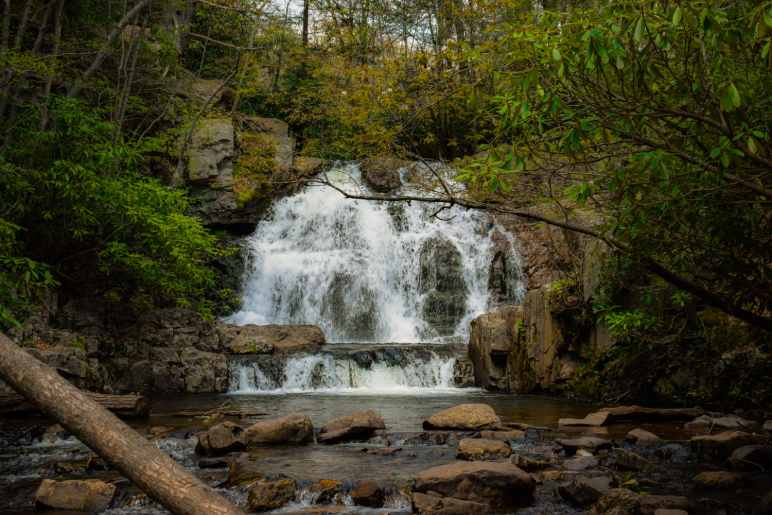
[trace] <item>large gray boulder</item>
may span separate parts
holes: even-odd
[[[451,335],[466,312],[466,303],[468,291],[468,287],[463,276],[463,268],[461,254],[452,242],[442,237],[428,239],[419,250],[419,291],[424,297],[422,309],[423,319],[427,321],[436,333],[440,335]]]
[[[436,413],[423,422],[424,429],[437,429],[471,431],[477,431],[487,429],[497,429],[501,427],[501,420],[492,408],[486,404],[467,403],[451,407]]]
[[[510,390],[508,367],[509,354],[514,350],[520,329],[518,322],[522,320],[522,308],[517,306],[507,306],[491,312],[480,315],[471,322],[468,352],[474,366],[475,384],[489,390],[506,391]]]
[[[245,438],[246,444],[251,445],[301,444],[312,442],[314,437],[312,420],[307,416],[297,414],[278,418],[260,421],[247,428]]]
[[[359,165],[364,179],[368,186],[373,190],[380,193],[390,193],[402,186],[400,175],[400,170],[408,165],[408,162],[392,157],[374,157],[365,160]]]
[[[318,437],[318,442],[323,443],[330,444],[354,440],[363,440],[369,438],[378,430],[385,429],[385,424],[381,416],[371,410],[359,412],[330,421],[321,428]]]

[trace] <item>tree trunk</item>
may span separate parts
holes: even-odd
[[[303,4],[302,25],[302,42],[304,47],[308,47],[309,37],[309,6],[310,0],[304,0]]]
[[[243,515],[243,512],[198,479],[115,416],[57,374],[55,370],[39,361],[16,345],[4,335],[0,333],[0,376],[20,393],[40,407],[42,411],[53,418],[132,481],[141,489],[176,515]]]

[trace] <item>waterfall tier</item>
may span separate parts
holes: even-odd
[[[511,238],[483,213],[452,207],[436,218],[437,205],[421,203],[393,203],[346,199],[331,187],[315,186],[276,202],[270,215],[259,224],[255,232],[247,241],[250,263],[244,287],[243,308],[228,321],[238,324],[312,324],[320,326],[330,342],[396,342],[465,341],[471,319],[491,308],[493,286],[505,292],[505,301],[511,302],[522,293],[518,257]],[[349,164],[332,171],[328,176],[343,188],[369,192],[361,183],[358,165]],[[403,186],[402,193],[411,193],[411,186]]]

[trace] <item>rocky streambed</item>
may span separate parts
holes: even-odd
[[[683,513],[738,514],[769,513],[772,482],[772,450],[769,423],[697,410],[670,410],[629,407],[595,410],[591,407],[543,397],[507,396],[466,390],[455,395],[342,395],[320,394],[230,396],[200,395],[154,399],[149,419],[132,422],[136,429],[190,470],[249,512],[302,513],[413,513],[452,514],[487,513],[566,514],[583,513],[650,514]],[[22,514],[45,508],[58,515],[80,510],[117,514],[166,513],[74,438],[45,418],[4,418],[0,423],[0,514]]]

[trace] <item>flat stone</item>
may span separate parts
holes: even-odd
[[[609,416],[608,412],[594,412],[596,413],[591,413],[581,419],[571,418],[563,418],[559,419],[559,426],[580,426],[597,427],[605,425]]]
[[[414,491],[422,493],[454,498],[488,505],[493,511],[511,511],[531,504],[536,483],[530,475],[511,463],[475,461],[474,462],[458,461],[424,470],[417,475],[414,485]]]
[[[296,414],[273,419],[259,421],[247,429],[244,437],[247,445],[303,444],[313,441],[314,434],[312,421],[308,416]]]
[[[326,342],[324,334],[318,326],[310,325],[254,325],[250,324],[242,326],[220,323],[219,329],[223,343],[228,352],[235,354],[261,354],[282,353],[287,354],[305,352],[311,353],[318,352]]]
[[[273,510],[281,508],[290,502],[295,499],[296,484],[294,480],[289,478],[282,478],[273,480],[264,479],[259,480],[249,488],[247,502],[249,510],[253,512],[257,512]]]
[[[628,432],[624,439],[631,443],[642,446],[649,446],[661,443],[661,439],[656,435],[639,427]]]
[[[707,471],[698,474],[692,479],[698,488],[707,489],[730,489],[735,487],[743,477],[738,474],[726,471]]]
[[[583,508],[594,504],[598,499],[611,490],[612,479],[608,476],[589,477],[581,476],[564,485],[559,486],[558,492],[562,498],[574,506],[579,508]]]
[[[480,438],[492,440],[508,441],[519,440],[525,438],[525,431],[520,430],[498,431],[485,430],[480,432]]]
[[[424,429],[437,429],[460,430],[474,431],[488,429],[498,429],[501,425],[500,419],[496,414],[492,407],[486,404],[461,404],[436,413],[423,422]]]
[[[687,430],[695,432],[703,431],[724,430],[751,430],[757,426],[756,422],[735,415],[713,416],[707,415],[703,415],[684,425]]]
[[[378,430],[385,429],[385,424],[381,416],[369,409],[368,411],[358,412],[331,421],[321,428],[318,437],[319,443],[326,443],[330,444],[344,441],[359,440],[365,440],[369,438]]]
[[[90,512],[98,512],[106,510],[112,501],[116,489],[114,485],[96,479],[56,481],[48,479],[44,479],[38,488],[35,495],[35,503],[37,507],[53,509]]]
[[[772,470],[772,446],[768,445],[752,445],[740,447],[733,451],[729,459],[729,462],[732,468],[740,470],[759,471],[765,470],[767,471]]]
[[[696,450],[722,459],[727,457],[740,447],[752,445],[762,445],[766,443],[766,437],[745,432],[739,431],[728,431],[712,435],[705,435],[693,437],[690,441],[692,448]]]
[[[653,422],[691,420],[702,415],[705,412],[699,408],[650,408],[633,405],[631,406],[624,406],[605,408],[598,411],[608,413],[605,425],[626,422]]]
[[[597,450],[612,447],[612,442],[598,437],[585,436],[572,439],[557,439],[556,441],[567,453],[572,454],[574,453],[579,449]]]
[[[492,460],[509,457],[511,453],[511,448],[506,442],[499,440],[495,440],[480,438],[465,438],[460,441],[458,446],[457,459],[467,460],[471,461],[478,460]]]
[[[543,460],[535,459],[518,454],[513,453],[510,458],[510,462],[522,469],[528,472],[532,472],[549,468],[552,464],[551,462]]]
[[[419,514],[444,515],[459,515],[482,514],[486,513],[490,510],[487,504],[448,497],[443,497],[436,495],[414,492],[412,498],[414,511]]]

